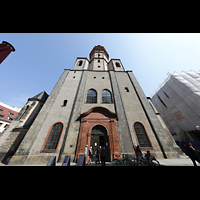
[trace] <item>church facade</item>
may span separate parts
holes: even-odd
[[[131,70],[126,72],[120,59],[113,59],[109,60],[109,55],[103,46],[98,45],[93,48],[89,56],[90,60],[84,57],[78,57],[72,69],[65,69],[52,91],[46,100],[40,111],[31,125],[17,148],[7,164],[13,165],[47,163],[51,156],[57,156],[57,162],[62,162],[66,155],[70,155],[73,162],[76,162],[80,154],[83,154],[85,146],[88,145],[88,150],[91,146],[94,153],[97,148],[101,146],[105,146],[107,153],[106,161],[111,161],[116,158],[120,158],[122,154],[134,154],[133,145],[139,145],[143,152],[149,151],[158,158],[168,158],[179,157],[181,150],[176,144],[170,133],[160,120],[145,95]],[[8,135],[13,133],[11,129]],[[2,144],[0,140],[0,149]]]

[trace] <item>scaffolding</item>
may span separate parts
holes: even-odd
[[[196,71],[184,72],[183,71],[180,73],[176,73],[176,72],[172,74],[168,73],[168,76],[151,97],[153,103],[155,107],[161,115],[162,118],[176,141],[180,141],[185,140],[186,136],[188,137],[188,140],[195,140],[200,137],[200,132],[198,127],[200,127],[200,71]]]

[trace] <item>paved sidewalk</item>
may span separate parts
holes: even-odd
[[[192,161],[191,160],[188,156],[180,156],[180,158],[168,159],[156,159],[159,161],[160,165],[169,166],[194,166]],[[200,165],[196,160],[197,166],[200,166]]]
[[[0,162],[0,166],[7,166],[5,164],[1,163]]]
[[[161,166],[194,166],[191,160],[188,156],[183,155],[181,156],[179,157],[181,158],[167,159],[157,159],[159,162]],[[12,165],[14,166],[46,166],[46,164],[36,164],[34,165]],[[94,163],[90,164],[92,165],[87,165],[86,163],[86,166],[101,166],[101,164],[97,164],[97,165]],[[106,166],[112,166],[112,163],[110,162],[106,162]],[[72,162],[71,161],[70,166],[74,166],[77,164]],[[56,163],[56,166],[60,166],[63,164],[61,163]],[[1,163],[0,163],[0,166],[8,166]],[[197,166],[200,166],[200,165],[197,161],[196,164],[197,162]],[[10,166],[11,166],[11,165],[7,165]]]

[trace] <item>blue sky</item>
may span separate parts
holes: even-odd
[[[0,33],[0,42],[7,41],[15,47],[16,51],[11,53],[0,65],[0,76],[1,84],[0,101],[11,106],[23,107],[28,98],[32,97],[45,90],[49,95],[65,69],[72,69],[77,57],[87,57],[89,60],[89,53],[95,45],[103,45],[109,54],[109,59],[120,59],[126,71],[131,69],[142,88],[146,96],[151,96],[159,86],[167,77],[167,73],[186,71],[196,71],[200,70],[200,33],[109,33]]]

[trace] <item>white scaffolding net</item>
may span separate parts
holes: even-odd
[[[199,126],[200,128],[200,71],[195,72],[193,71],[191,72],[186,72],[170,74],[168,77],[158,89],[151,97],[153,103],[155,107],[161,115],[169,130],[173,134],[178,136],[173,137],[176,140],[182,140],[184,132],[196,131]],[[178,137],[177,139],[174,137]]]

